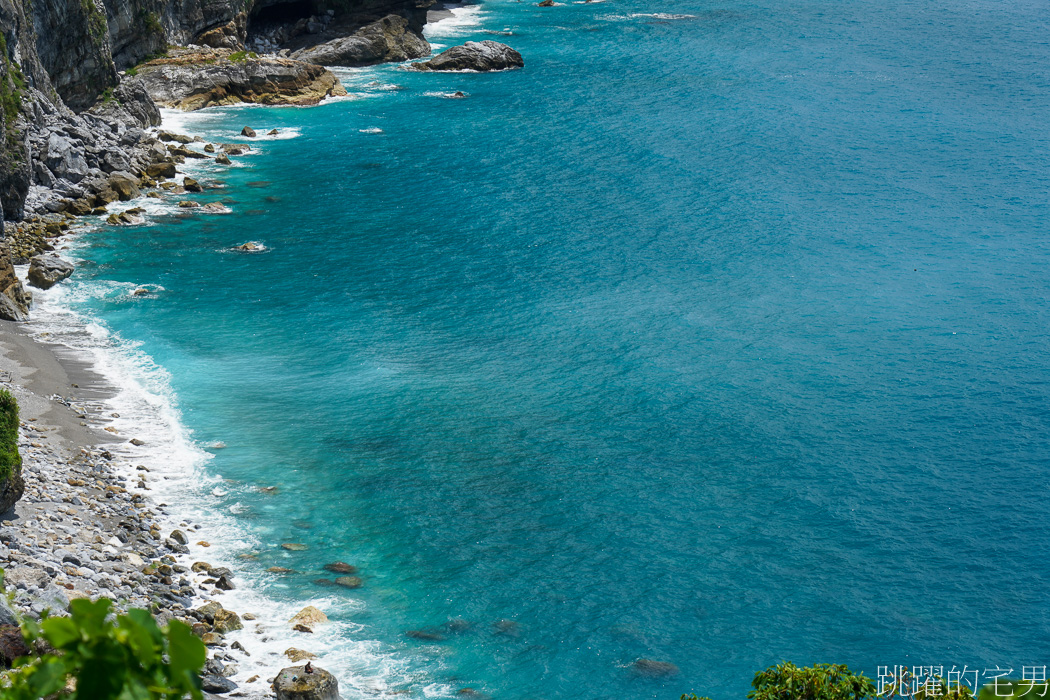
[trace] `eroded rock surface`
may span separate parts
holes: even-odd
[[[400,62],[429,55],[431,51],[429,43],[416,33],[410,30],[407,19],[396,15],[390,15],[368,25],[351,35],[297,51],[290,56],[295,59],[319,65],[352,67],[372,65],[384,62]]]
[[[524,67],[524,61],[520,53],[505,44],[489,40],[478,42],[467,42],[463,45],[450,48],[429,61],[415,64],[412,67],[418,70],[441,71],[470,71],[485,72],[506,70]]]
[[[346,91],[331,72],[321,66],[285,58],[244,58],[240,60],[230,60],[231,52],[222,50],[206,51],[187,51],[177,51],[175,56],[153,61],[140,67],[138,74],[156,104],[191,111],[211,106],[251,103],[271,105],[314,105],[329,96],[345,95]]]

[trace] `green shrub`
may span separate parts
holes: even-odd
[[[164,34],[164,30],[158,16],[155,12],[143,10],[140,14],[140,18],[146,31],[150,34]]]
[[[800,668],[789,662],[783,662],[756,674],[752,684],[754,689],[746,696],[751,700],[859,700],[876,697],[876,688],[872,680],[861,674],[852,673],[846,665],[824,664]]]
[[[258,54],[254,52],[244,51],[238,51],[229,55],[229,61],[235,63],[240,63],[250,59],[254,59],[258,58]]]
[[[97,45],[101,46],[104,42],[108,33],[108,26],[106,18],[92,0],[80,0],[81,7],[87,21],[89,31],[91,36]]]
[[[19,412],[17,402],[13,395],[8,390],[0,390],[0,480],[9,478],[16,470],[20,469],[22,461],[18,449]]]
[[[60,692],[72,682],[76,690],[69,696],[74,700],[175,700],[189,695],[196,700],[202,700],[199,673],[206,659],[206,648],[185,623],[172,621],[161,631],[149,611],[134,609],[113,618],[109,599],[71,601],[69,617],[48,617],[38,625],[27,622],[22,625],[28,642],[43,639],[57,652],[36,657],[23,657],[7,675],[0,694],[4,700],[37,700]]]

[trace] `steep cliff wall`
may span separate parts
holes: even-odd
[[[29,157],[20,112],[22,97],[27,87],[27,79],[10,56],[8,42],[4,36],[0,34],[0,107],[0,177],[0,203],[5,219],[21,219],[22,207],[29,185]]]
[[[112,61],[105,9],[99,0],[32,0],[32,17],[36,35],[37,54],[54,87],[66,105],[78,112],[94,104],[103,92],[117,84],[117,75]]]
[[[120,72],[166,52],[170,45],[202,44],[218,48],[242,49],[252,24],[261,17],[295,26],[296,33],[314,33],[322,14],[329,32],[345,36],[368,22],[393,13],[407,17],[410,30],[419,32],[425,20],[426,9],[434,0],[0,0],[0,202],[4,220],[21,221],[28,192],[31,210],[38,211],[45,202],[38,189],[50,189],[73,201],[86,197],[82,182],[102,177],[124,161],[105,151],[110,136],[74,116],[113,98],[120,105]],[[123,130],[113,138],[123,139]]]

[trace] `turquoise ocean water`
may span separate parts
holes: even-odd
[[[1050,662],[1050,504],[1050,218],[1050,24],[1041,1],[685,1],[668,4],[623,0],[549,7],[495,0],[429,30],[438,46],[492,37],[524,54],[526,69],[502,74],[416,74],[391,66],[340,73],[353,98],[313,107],[209,110],[172,122],[209,140],[240,141],[241,126],[279,130],[231,169],[203,166],[198,176],[225,186],[191,199],[226,202],[233,214],[207,216],[152,203],[148,226],[88,232],[70,255],[85,261],[70,285],[39,295],[43,317],[61,337],[61,322],[77,321],[102,366],[125,390],[122,432],[148,437],[138,455],[170,480],[153,485],[176,519],[192,516],[215,546],[193,556],[237,562],[243,589],[229,594],[261,615],[264,627],[241,638],[260,646],[239,677],[280,667],[269,653],[293,646],[319,651],[350,699],[404,690],[414,697],[452,696],[465,686],[498,698],[672,698],[692,689],[719,699],[742,698],[755,671],[780,660],[846,663],[870,674],[894,664],[1014,668]],[[282,621],[309,601],[328,611],[334,624],[310,639],[285,630]],[[365,586],[353,591],[317,586],[321,564],[337,559],[357,564]],[[627,666],[641,656],[675,663],[681,674],[668,680],[636,677]],[[470,623],[442,641],[408,639],[405,630],[440,628],[451,618]],[[249,256],[226,251],[252,239],[268,250]],[[282,541],[307,544],[305,553],[281,550]],[[300,573],[265,574],[275,564]]]

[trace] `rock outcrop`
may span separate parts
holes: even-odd
[[[31,297],[24,289],[14,270],[8,246],[0,243],[0,318],[19,322],[28,320],[28,314]]]
[[[27,276],[29,283],[33,286],[42,289],[49,289],[60,281],[69,278],[75,269],[71,263],[53,255],[40,255],[31,259]]]
[[[521,54],[509,46],[489,40],[479,42],[467,42],[463,45],[450,48],[429,61],[415,64],[412,67],[418,70],[441,71],[470,71],[485,72],[506,70],[525,67]]]
[[[91,114],[110,123],[121,123],[130,128],[145,128],[161,125],[161,116],[159,110],[140,79],[125,77],[113,93],[113,99],[99,102],[89,110]]]
[[[140,67],[138,73],[151,97],[160,105],[191,111],[211,106],[250,103],[273,105],[314,105],[329,96],[345,95],[346,91],[331,72],[321,66],[284,58],[255,58],[245,57],[241,60],[230,60],[231,52],[223,50],[203,51],[178,51],[174,56],[149,62]]]
[[[302,666],[298,666],[282,669],[273,682],[272,687],[276,695],[277,700],[340,700],[337,680],[332,674],[322,669],[313,667],[309,664]]]
[[[292,53],[292,58],[310,63],[326,66],[358,67],[387,62],[400,62],[429,55],[431,51],[429,43],[416,33],[409,29],[408,20],[398,15],[390,15],[367,25],[350,36],[337,39]]]
[[[118,79],[111,53],[105,9],[100,0],[35,0],[32,4],[33,20],[35,26],[37,54],[55,89],[66,105],[76,112],[92,106],[106,90],[117,86]]]

